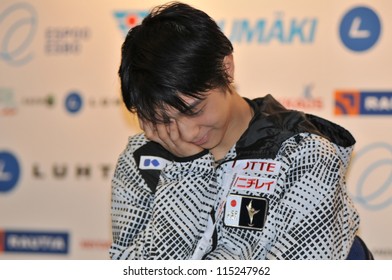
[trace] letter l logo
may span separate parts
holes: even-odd
[[[356,39],[354,38],[361,39],[370,37],[370,33],[369,30],[360,30],[361,20],[361,18],[359,17],[355,17],[352,22],[350,29],[349,34],[350,37]]]

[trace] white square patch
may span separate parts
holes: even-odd
[[[154,156],[141,156],[140,158],[139,169],[158,170],[162,170],[166,165],[170,163],[171,162],[163,158]]]

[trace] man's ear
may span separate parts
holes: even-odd
[[[233,82],[234,80],[234,69],[235,69],[234,65],[234,61],[233,54],[231,54],[226,56],[225,55],[223,62],[225,69],[225,70],[227,74],[230,78],[230,82]]]

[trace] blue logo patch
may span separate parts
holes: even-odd
[[[17,159],[12,153],[5,151],[1,151],[0,154],[0,192],[7,192],[13,189],[17,184],[19,180],[20,176],[20,167],[19,163]]]
[[[141,156],[139,166],[140,169],[158,170],[162,170],[166,165],[170,163],[171,162],[163,158],[154,156]]]
[[[66,98],[65,102],[65,106],[67,111],[72,114],[78,113],[82,108],[83,104],[83,100],[81,95],[79,93],[75,92],[71,92]]]
[[[378,16],[372,9],[365,7],[356,7],[345,14],[341,21],[339,30],[341,39],[344,45],[349,49],[353,51],[360,52],[365,51],[369,49],[375,45],[378,40],[380,36],[381,30],[381,24],[380,20]]]
[[[144,166],[146,167],[150,167],[148,166],[153,165],[154,167],[158,167],[159,165],[159,161],[155,159],[151,160],[149,159],[145,159],[144,162]]]

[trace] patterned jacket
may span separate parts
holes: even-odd
[[[355,140],[347,130],[322,118],[286,109],[268,94],[263,98],[247,100],[254,110],[255,114],[247,129],[236,144],[221,161],[216,162],[208,150],[189,158],[176,158],[158,144],[148,141],[142,133],[129,138],[129,144],[119,158],[112,182],[112,223],[113,241],[110,251],[111,259],[346,259],[359,225],[359,217],[347,192],[345,175]]]

